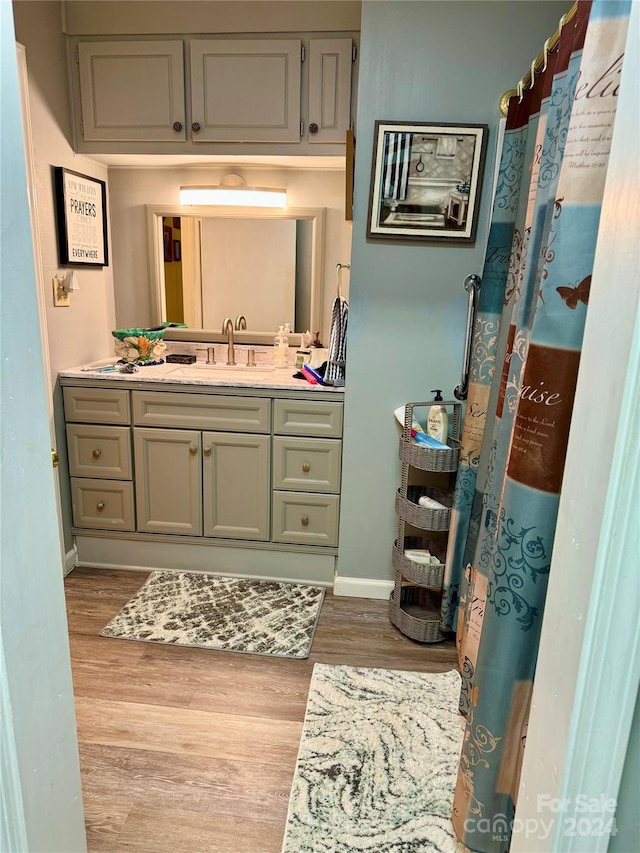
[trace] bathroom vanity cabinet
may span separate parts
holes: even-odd
[[[75,120],[76,150],[87,153],[134,152],[129,143],[145,143],[144,150],[151,152],[153,143],[163,143],[152,151],[186,154],[219,153],[219,145],[255,143],[283,144],[288,155],[293,144],[312,147],[320,143],[343,146],[352,115],[352,67],[356,56],[353,38],[315,38],[302,35],[298,38],[218,38],[190,37],[143,40],[132,37],[116,40],[70,39],[71,96]]]
[[[140,379],[93,380],[62,375],[74,533],[81,563],[111,565],[157,567],[159,542],[164,543],[168,554],[180,554],[181,564],[224,571],[230,562],[238,573],[331,582],[337,550],[341,471],[343,396],[339,391],[311,392],[262,387],[224,387],[165,382],[150,386]]]
[[[411,437],[411,428],[414,418],[414,408],[428,409],[432,402],[408,403],[405,408],[405,423],[399,446],[399,454],[401,461],[401,484],[396,494],[395,506],[398,519],[398,535],[393,547],[392,560],[395,571],[395,585],[389,603],[389,619],[402,633],[414,640],[425,643],[437,642],[446,638],[440,629],[441,593],[446,564],[447,541],[455,484],[455,475],[459,462],[461,425],[461,405],[454,401],[438,402],[450,411],[448,450],[437,450],[416,444]],[[428,551],[433,559],[429,564],[410,557],[411,551]],[[418,504],[420,496],[428,496],[441,505],[437,508],[423,507]]]

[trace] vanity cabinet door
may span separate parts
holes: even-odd
[[[265,541],[269,539],[270,519],[270,436],[262,435],[204,432],[202,436],[203,449],[204,503],[204,536]]]
[[[183,40],[137,41],[86,42],[82,41],[77,44],[77,54],[82,120],[82,139],[91,142],[122,141],[186,141]]]
[[[137,517],[137,528],[138,532],[202,535],[202,503],[201,434],[198,430],[154,429],[134,427],[135,486]]]
[[[197,142],[300,142],[301,41],[297,39],[280,40],[268,39],[202,40],[196,38],[190,43],[192,141]]]

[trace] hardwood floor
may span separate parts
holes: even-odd
[[[276,853],[280,851],[312,669],[315,662],[441,673],[456,666],[454,642],[423,646],[404,637],[388,622],[386,602],[326,596],[309,658],[303,661],[150,644],[100,637],[98,633],[145,581],[146,573],[74,569],[65,582],[88,846],[89,853]]]

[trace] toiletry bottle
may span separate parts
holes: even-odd
[[[427,434],[446,445],[448,435],[448,415],[446,407],[437,405],[430,406],[427,422]],[[431,391],[436,395],[434,399],[434,403],[442,402],[441,389],[436,389]]]
[[[412,421],[411,430],[411,434],[413,441],[417,444],[433,449],[449,449],[447,445],[434,438],[423,430],[421,425],[414,416]],[[401,406],[394,411],[395,416],[401,426],[404,427],[405,407]]]
[[[289,323],[284,324],[283,335],[284,365],[282,366],[288,366],[289,362],[289,335],[291,331]]]
[[[278,333],[274,339],[273,351],[274,367],[279,368],[286,367],[284,339],[284,326],[280,324]]]

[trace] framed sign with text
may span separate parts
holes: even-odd
[[[55,167],[54,171],[58,233],[59,261],[61,265],[85,265],[108,266],[107,220],[106,211],[106,185],[103,181],[83,175],[62,167]]]

